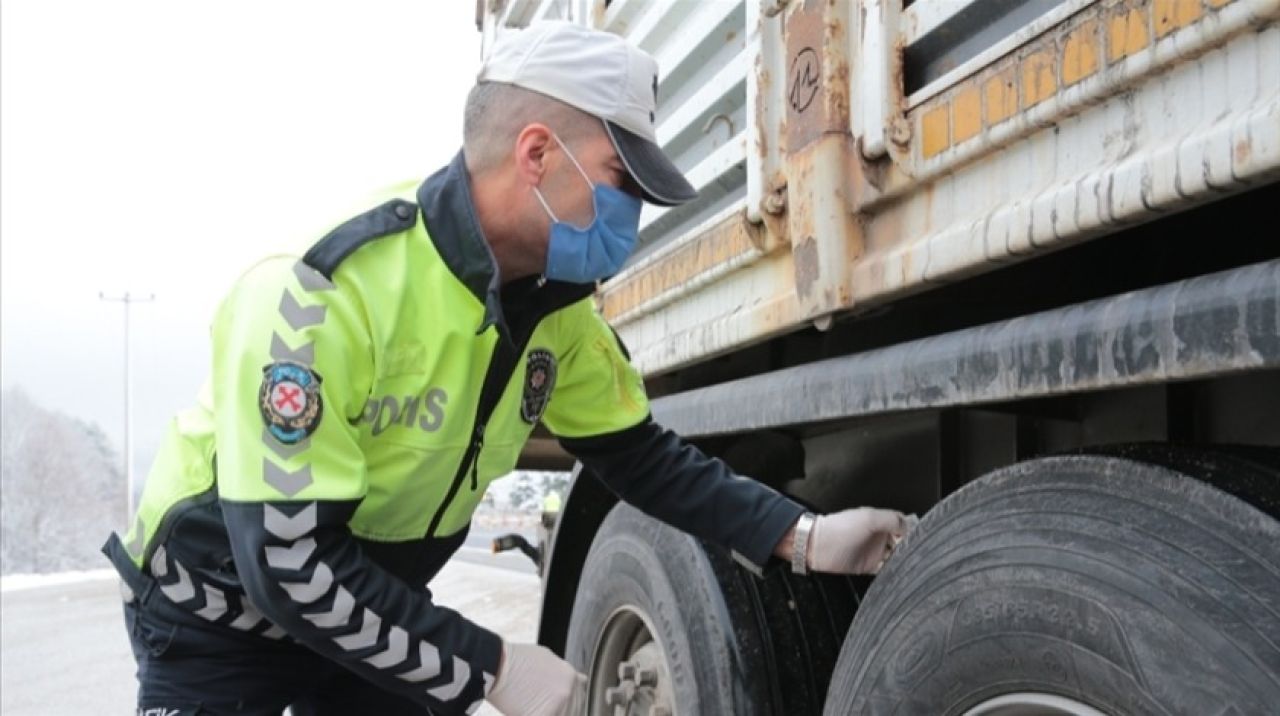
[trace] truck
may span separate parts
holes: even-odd
[[[700,193],[689,206],[644,209],[636,256],[597,292],[598,304],[645,378],[654,418],[705,452],[823,513],[867,504],[922,515],[875,578],[797,575],[780,563],[755,574],[725,553],[624,505],[540,431],[520,458],[522,467],[576,472],[543,554],[539,640],[588,675],[592,714],[663,716],[771,714],[1265,714],[1280,710],[1280,136],[1280,0],[478,0],[476,20],[484,53],[501,32],[559,18],[619,34],[657,57],[658,140]]]

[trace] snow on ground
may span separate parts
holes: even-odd
[[[4,716],[48,716],[132,713],[135,690],[134,665],[123,626],[119,592],[112,569],[57,574],[5,576],[0,584],[0,710]],[[540,602],[540,585],[536,575],[453,560],[430,584],[436,603],[453,608],[509,641],[534,641]],[[485,705],[476,716],[493,716],[498,713]]]
[[[0,576],[0,593],[7,593],[45,587],[74,584],[89,581],[112,579],[116,578],[116,571],[110,567],[102,569],[42,574],[17,574]]]

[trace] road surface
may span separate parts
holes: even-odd
[[[0,712],[7,716],[51,716],[91,714],[132,714],[135,699],[134,666],[123,627],[117,581],[106,571],[81,576],[69,583],[49,584],[58,579],[6,579],[0,589]],[[509,640],[530,642],[535,639],[541,589],[530,562],[522,556],[488,554],[483,548],[464,549],[430,584],[438,603],[453,608]],[[493,566],[474,565],[471,560],[486,561]],[[478,714],[497,714],[486,706]]]

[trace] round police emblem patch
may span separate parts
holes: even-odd
[[[552,353],[544,349],[535,349],[529,353],[527,362],[524,389],[521,404],[521,415],[524,421],[533,424],[539,420],[545,411],[556,381],[556,360]]]
[[[264,377],[259,393],[260,411],[269,432],[282,444],[296,444],[312,434],[318,425],[322,415],[322,401],[319,389],[321,377],[308,367],[296,363],[283,361],[264,366]]]

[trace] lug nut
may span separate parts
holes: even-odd
[[[623,707],[628,706],[634,700],[635,694],[635,688],[633,684],[629,683],[625,683],[620,686],[607,689],[605,693],[605,699],[607,704],[612,706]]]
[[[635,679],[639,686],[656,686],[658,674],[655,669],[651,668],[638,668]]]

